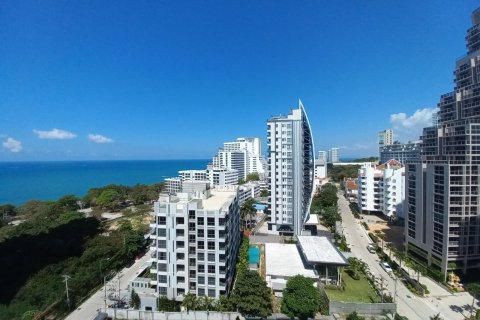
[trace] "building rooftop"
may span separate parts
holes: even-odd
[[[206,199],[203,199],[202,202],[203,209],[208,210],[217,210],[221,209],[225,207],[228,208],[228,207],[236,196],[237,194],[236,190],[232,188],[232,190],[223,190],[211,189],[211,196]]]
[[[266,243],[265,246],[266,272],[266,276],[291,277],[297,275],[302,275],[309,278],[317,278],[317,277],[313,269],[305,267],[297,247],[295,244]]]
[[[343,256],[340,252],[326,237],[310,236],[298,236],[298,241],[305,258],[309,263],[318,264],[341,265],[348,265],[348,262]]]

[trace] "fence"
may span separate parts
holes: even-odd
[[[239,320],[244,318],[239,313],[233,312],[216,312],[200,311],[178,312],[169,312],[149,311],[139,310],[117,309],[108,308],[106,311],[107,315],[115,319],[160,320]]]
[[[345,302],[329,301],[329,311],[330,315],[335,314],[349,314],[355,311],[361,315],[373,316],[380,315],[385,315],[386,312],[392,314],[396,312],[396,303],[349,303]]]

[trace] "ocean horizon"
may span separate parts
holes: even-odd
[[[96,160],[74,161],[33,161],[11,162],[0,162],[0,205],[9,203],[15,205],[20,205],[30,200],[56,200],[66,194],[73,194],[82,198],[90,188],[100,187],[110,184],[134,185],[139,184],[150,184],[162,182],[165,178],[177,176],[179,170],[205,169],[210,160],[204,159],[189,160],[184,158],[176,160]]]

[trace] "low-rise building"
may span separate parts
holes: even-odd
[[[350,178],[346,178],[344,181],[345,190],[345,194],[348,201],[352,202],[356,202],[358,197],[358,188],[357,179]]]

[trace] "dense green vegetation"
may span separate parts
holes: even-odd
[[[319,311],[320,299],[320,295],[318,289],[314,287],[313,280],[300,275],[298,275],[288,279],[286,286],[283,292],[283,296],[281,308],[281,311],[292,319],[296,317],[301,320],[305,320],[309,318],[314,318],[316,313]]]
[[[3,224],[0,230],[0,286],[0,319],[22,319],[23,315],[34,314],[48,309],[49,313],[59,315],[68,311],[65,296],[65,286],[62,275],[69,275],[69,295],[72,308],[76,307],[91,291],[103,282],[103,278],[111,276],[135,257],[145,245],[144,235],[146,227],[134,225],[127,219],[120,221],[115,230],[109,230],[108,225],[93,217],[86,217],[77,211],[81,200],[72,195],[67,195],[56,201],[46,201],[32,200],[17,208],[10,205],[2,205],[0,209],[9,219],[14,215],[25,221],[17,226]],[[85,198],[89,204],[96,205],[101,194],[109,189],[114,191],[121,196],[111,208],[123,207],[125,200],[136,203],[155,198],[153,193],[162,185],[128,187],[111,185],[104,188],[91,189]]]
[[[253,317],[260,317],[264,318],[272,313],[272,296],[270,288],[268,288],[267,283],[261,277],[258,272],[248,270],[242,271],[237,272],[236,283],[231,298],[233,303],[237,310],[246,316]]]
[[[239,179],[238,182],[239,185],[244,184],[247,182],[254,181],[260,181],[260,177],[258,173],[256,172],[252,172],[254,173],[247,174],[247,175],[246,179]]]
[[[344,178],[356,178],[358,174],[358,170],[360,167],[360,165],[346,165],[334,166],[330,164],[329,164],[327,169],[328,175],[332,180],[336,182],[340,182],[344,180]]]
[[[337,204],[338,199],[337,192],[337,188],[332,184],[328,183],[321,187],[321,191],[317,193],[312,200],[311,209],[310,208],[311,213],[320,215],[322,223],[333,231],[336,221],[341,221],[341,216],[338,209]]]
[[[236,269],[237,274],[239,274],[243,272],[248,270],[248,266],[249,264],[248,260],[249,244],[249,238],[243,235],[241,244],[240,246],[237,260]]]

